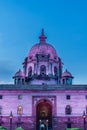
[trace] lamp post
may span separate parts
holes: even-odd
[[[40,122],[39,129],[41,130],[41,120],[38,121]]]
[[[13,115],[11,110],[10,115],[10,130],[12,130],[12,121]]]
[[[46,129],[48,130],[48,120],[46,120]]]
[[[83,114],[83,118],[84,124],[84,130],[86,130],[86,115],[84,110]]]
[[[21,119],[23,112],[23,110],[21,105],[18,106],[18,112],[17,110],[18,116],[18,121],[17,125],[18,127],[21,126],[21,122],[22,124]]]
[[[1,107],[0,110],[0,127],[2,124],[2,118]]]
[[[21,116],[23,115],[19,114],[18,117],[18,127],[20,127],[22,122],[21,121]]]
[[[0,115],[0,127],[2,124],[2,115]]]

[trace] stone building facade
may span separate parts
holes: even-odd
[[[87,113],[87,85],[73,85],[72,83],[73,77],[71,73],[67,70],[66,69],[63,73],[62,67],[63,69],[63,64],[54,47],[46,42],[46,36],[44,35],[44,31],[42,28],[41,36],[39,37],[40,41],[31,48],[28,55],[25,59],[23,63],[23,71],[20,70],[16,72],[17,73],[13,76],[14,82],[14,84],[10,85],[3,85],[5,84],[0,85],[0,124],[3,124],[6,128],[14,130],[17,126],[21,126],[26,130],[43,130],[41,129],[48,130],[64,130],[65,128],[78,127],[83,129],[84,125],[82,116],[84,111]],[[10,117],[10,112],[13,116],[12,117],[12,123]]]

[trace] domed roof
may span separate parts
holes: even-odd
[[[48,38],[44,35],[44,31],[42,28],[42,32],[40,38],[39,36],[40,42],[34,45],[30,50],[30,51],[28,55],[29,58],[35,58],[36,56],[36,54],[40,54],[47,55],[49,54],[50,55],[50,59],[56,59],[54,60],[58,59],[58,56],[54,47],[51,45],[47,43],[46,42],[46,38]]]
[[[66,69],[66,70],[63,74],[62,72],[62,77],[72,77],[73,78],[72,74]]]
[[[19,68],[19,72],[18,70],[13,78],[18,77],[25,77],[25,75]]]

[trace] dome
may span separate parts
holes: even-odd
[[[62,77],[72,77],[73,78],[72,74],[68,71],[67,72],[67,68],[66,70],[63,74],[62,72]]]
[[[18,77],[25,77],[25,75],[19,68],[19,72],[18,70],[13,78]]]
[[[30,50],[29,55],[28,53],[28,58],[35,58],[36,56],[36,54],[48,55],[49,53],[50,59],[56,59],[54,60],[58,59],[58,56],[54,47],[51,45],[47,43],[46,42],[46,36],[44,35],[44,31],[42,28],[42,32],[40,38],[39,36],[40,42],[34,45]]]

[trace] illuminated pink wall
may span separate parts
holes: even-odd
[[[87,102],[87,98],[86,100],[85,96],[87,93],[87,91],[80,90],[80,92],[78,89],[78,92],[74,90],[72,91],[68,90],[62,91],[43,91],[39,90],[35,92],[35,91],[31,90],[33,91],[26,90],[22,91],[23,90],[18,91],[12,90],[13,91],[8,91],[4,90],[6,91],[0,91],[0,95],[2,95],[3,92],[3,99],[0,99],[0,104],[2,107],[2,115],[4,115],[8,116],[11,110],[13,112],[14,116],[17,116],[17,109],[18,105],[24,106],[23,107],[23,116],[30,115],[28,116],[32,116],[32,108],[33,110],[32,106],[36,107],[35,104],[35,102],[33,102],[33,97],[37,97],[37,101],[38,101],[44,98],[45,99],[49,100],[51,101],[53,105],[53,112],[55,107],[55,112],[52,113],[56,113],[57,116],[66,116],[65,113],[65,109],[66,105],[70,105],[72,109],[72,112],[70,116],[78,116],[76,115],[80,116],[82,115],[84,110],[86,110]],[[69,100],[66,99],[66,95],[70,95],[71,97],[71,99]],[[18,99],[18,95],[22,94],[20,95],[22,95],[22,99],[20,100]],[[52,101],[51,100],[53,96],[53,101]],[[54,106],[56,105],[56,107]],[[34,111],[33,112],[34,114]]]

